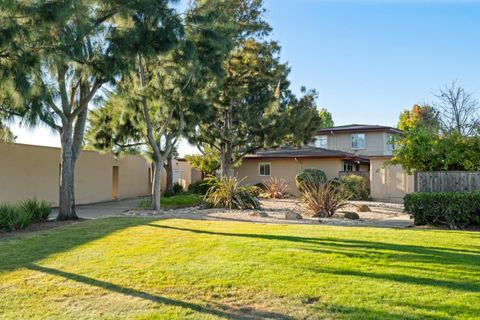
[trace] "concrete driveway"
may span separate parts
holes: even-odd
[[[121,216],[124,212],[136,207],[142,198],[131,199],[121,200],[99,203],[84,205],[76,205],[76,211],[77,215],[81,218],[88,219],[93,219],[109,217]],[[55,218],[58,213],[58,208],[55,208],[49,218]]]

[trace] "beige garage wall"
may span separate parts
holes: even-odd
[[[200,171],[191,167],[191,166],[187,161],[174,159],[172,163],[174,174],[174,179],[173,183],[179,183],[186,191],[192,182],[193,183],[202,179],[202,175]],[[161,185],[162,190],[166,190],[166,170],[162,170]]]
[[[282,159],[267,159],[263,160],[257,159],[244,159],[241,165],[235,170],[235,174],[240,178],[245,178],[244,183],[254,185],[262,182],[268,178],[259,175],[259,163],[271,163],[271,177],[284,178],[288,184],[288,192],[292,194],[298,195],[299,192],[295,184],[295,177],[298,173],[307,168],[317,168],[323,170],[326,174],[328,178],[339,178],[339,171],[343,170],[343,161],[339,159],[329,158],[319,158],[311,159],[307,158],[301,159],[286,158]]]
[[[0,144],[0,202],[14,202],[33,197],[51,202],[54,206],[58,204],[58,190],[60,167],[60,149],[56,148],[16,144]],[[124,198],[142,196],[148,194],[148,164],[141,156],[128,156],[117,161],[110,155],[104,155],[89,151],[83,151],[77,162],[75,176],[76,204],[99,202],[112,200],[112,190],[114,185],[113,176],[113,167],[118,166],[118,198]]]
[[[374,200],[397,202],[403,202],[403,197],[408,193],[414,192],[414,175],[408,175],[404,169],[400,166],[384,166],[385,162],[390,159],[382,157],[383,158],[371,158],[370,161],[371,168],[370,172],[371,186],[371,194]]]

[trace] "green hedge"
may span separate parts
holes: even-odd
[[[436,192],[430,193],[415,193],[407,194],[404,199],[405,210],[413,217],[415,225],[443,225],[453,229],[465,228],[470,225],[476,225],[480,224],[480,192],[458,192],[452,193]]]

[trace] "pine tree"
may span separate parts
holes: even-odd
[[[108,82],[112,82],[129,62],[142,43],[151,39],[133,38],[137,34],[134,26],[142,25],[143,17],[147,15],[154,16],[159,26],[154,34],[156,44],[160,47],[167,47],[177,35],[173,10],[169,6],[170,0],[126,0],[118,2],[91,0],[68,0],[66,1],[46,1],[2,2],[0,9],[5,20],[1,32],[10,35],[2,39],[0,46],[0,53],[19,67],[19,61],[28,61],[27,68],[23,67],[9,75],[3,75],[11,84],[10,95],[1,99],[3,109],[8,109],[32,125],[42,122],[59,133],[61,142],[61,170],[58,220],[76,219],[74,184],[75,164],[81,152],[89,104],[98,97],[100,88]],[[117,23],[121,20],[132,20],[132,26],[126,28]]]

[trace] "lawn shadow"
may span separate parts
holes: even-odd
[[[146,224],[155,219],[135,218],[105,218],[107,219],[88,220],[53,229],[15,236],[10,237],[0,240],[0,271],[6,270],[11,271],[29,264],[43,259],[53,254],[64,252],[81,245],[104,237],[112,233],[128,228]]]
[[[26,266],[30,270],[61,277],[88,285],[101,288],[128,296],[138,298],[159,304],[188,309],[197,312],[227,319],[241,319],[245,320],[262,319],[274,319],[285,320],[293,318],[286,315],[274,312],[268,312],[249,308],[233,309],[221,304],[215,303],[217,308],[169,298],[130,288],[123,287],[115,284],[100,280],[95,279],[80,275],[59,270],[34,264],[30,264]]]
[[[436,287],[441,287],[446,289],[450,289],[467,292],[471,292],[475,293],[480,292],[480,284],[448,280],[433,279],[431,278],[415,276],[411,276],[403,274],[371,272],[366,272],[357,270],[324,268],[311,268],[309,270],[315,273],[319,273],[344,276],[353,276],[361,278],[368,278],[391,281],[408,284],[419,285],[424,285]]]
[[[369,320],[385,319],[392,320],[417,320],[421,319],[442,320],[451,320],[453,317],[441,317],[434,315],[428,315],[424,314],[418,315],[405,313],[401,313],[384,310],[377,310],[369,308],[363,307],[358,307],[350,305],[330,304],[325,307],[321,308],[327,310],[331,314],[333,319],[347,319],[358,320],[356,319]]]
[[[460,266],[471,271],[480,272],[480,252],[476,250],[444,248],[401,244],[388,243],[350,239],[342,239],[331,237],[316,238],[308,237],[267,234],[253,234],[220,232],[196,229],[169,226],[149,223],[148,226],[159,228],[217,236],[227,236],[278,241],[286,241],[306,245],[308,246],[299,249],[313,252],[342,254],[348,257],[363,258],[367,255],[375,254],[386,260],[392,260],[406,262],[412,262],[431,263],[449,266]],[[378,276],[390,280],[418,284],[422,283],[471,292],[480,292],[480,288],[479,284],[473,283],[449,281],[439,281],[427,278],[421,278],[406,276],[405,277],[385,274]],[[367,272],[364,276],[369,276]]]
[[[449,258],[458,258],[462,260],[466,258],[475,258],[473,265],[478,266],[478,259],[480,259],[480,250],[446,248],[430,246],[406,245],[391,243],[387,243],[372,241],[366,241],[354,239],[341,239],[333,237],[307,237],[293,236],[266,234],[229,233],[187,228],[183,228],[150,223],[147,223],[148,226],[202,234],[213,235],[263,239],[285,241],[300,243],[317,244],[349,248],[369,249],[380,250],[397,251],[409,253],[409,252],[424,255],[453,255]]]

